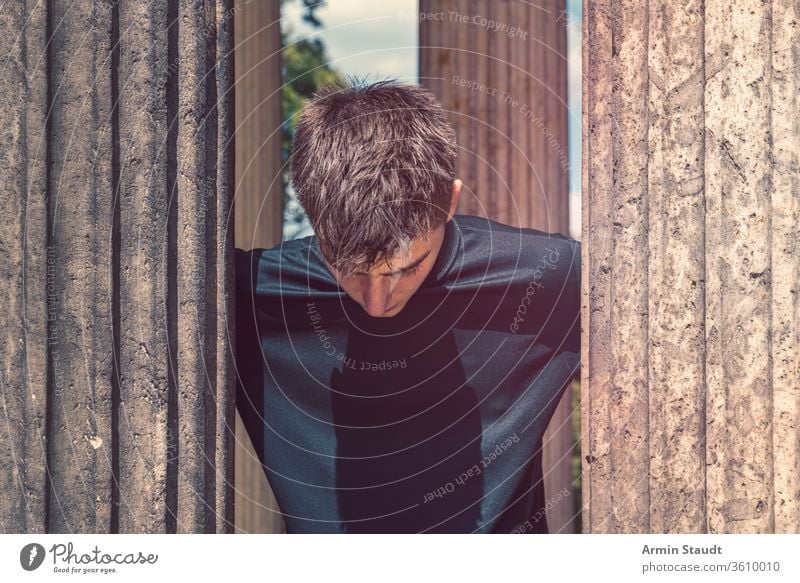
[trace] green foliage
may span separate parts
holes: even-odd
[[[573,440],[572,461],[573,489],[576,496],[575,509],[577,514],[575,526],[575,533],[582,533],[582,473],[581,450],[581,405],[580,407],[581,387],[580,378],[577,378],[572,381],[570,389],[572,393],[571,405],[572,411],[572,426]]]
[[[307,100],[323,85],[341,79],[341,73],[330,66],[324,43],[318,38],[296,38],[290,26],[284,25],[281,32],[282,78],[282,108],[283,114],[282,137],[282,158],[284,163],[288,160],[296,126],[297,116]],[[289,165],[285,165],[282,178],[284,187],[284,240],[307,235],[313,232],[304,211],[291,190],[288,174]],[[323,23],[315,16],[314,11],[325,4],[324,0],[300,0],[305,8],[303,20],[313,27],[319,29],[323,27]],[[285,6],[298,0],[281,0],[281,10]]]
[[[321,40],[316,39],[302,39],[288,44],[284,43],[282,51],[283,63],[283,91],[284,143],[287,153],[296,124],[297,114],[302,108],[304,103],[320,87],[341,78],[341,74],[327,64],[328,59],[325,53],[325,48]]]
[[[284,160],[287,159],[296,124],[297,114],[302,108],[306,100],[310,98],[319,87],[342,78],[341,73],[329,66],[325,46],[319,38],[308,38],[294,39],[292,29],[287,26],[282,29],[282,66],[283,86],[282,99],[284,126],[283,139]],[[314,14],[315,10],[324,5],[325,1],[301,0],[306,9],[303,20],[320,29],[324,25]],[[281,0],[281,7],[290,3],[297,0]]]

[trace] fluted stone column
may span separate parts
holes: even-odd
[[[235,244],[241,249],[268,248],[281,243],[284,205],[282,146],[283,135],[280,9],[279,0],[235,0],[236,104],[236,178],[235,207]],[[236,531],[242,533],[276,533],[285,531],[280,509],[249,437],[237,411],[236,416],[236,474],[235,517]]]
[[[704,532],[725,533],[800,532],[800,164],[800,13],[796,2],[755,0],[690,2],[594,0],[584,2],[583,229],[584,327],[582,381],[584,523],[585,532]]]
[[[0,437],[0,532],[102,533],[231,532],[233,524],[233,400],[231,304],[233,233],[230,215],[233,183],[232,60],[231,0],[135,1],[50,0],[7,3],[0,12],[0,81],[2,154],[0,210],[0,286],[7,310],[0,322],[0,403],[5,421]]]
[[[456,131],[460,150],[456,175],[464,182],[457,212],[487,217],[511,225],[569,234],[569,217],[566,5],[562,0],[543,0],[533,3],[521,0],[419,0],[419,82],[432,90],[442,103]],[[554,500],[563,487],[573,493],[572,458],[571,391],[566,390],[543,438],[543,467],[547,500]],[[576,495],[559,497],[547,513],[549,532],[567,533],[576,531]]]

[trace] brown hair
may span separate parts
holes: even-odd
[[[321,251],[332,266],[346,275],[358,270],[366,270],[408,247],[412,239],[426,235],[446,221],[450,205],[457,153],[455,133],[438,101],[430,91],[416,84],[402,84],[392,78],[361,86],[353,78],[321,87],[303,108],[297,122],[290,163],[292,185],[314,229]]]

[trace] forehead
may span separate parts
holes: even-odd
[[[385,258],[376,264],[367,272],[359,270],[349,275],[363,275],[368,274],[381,275],[390,275],[406,268],[411,268],[418,264],[436,256],[435,252],[443,239],[446,226],[446,221],[425,235],[421,235],[413,239],[406,247],[405,254],[402,248],[390,258],[391,266]],[[333,267],[331,262],[323,255],[322,259],[330,271],[336,275],[337,279],[346,275]]]
[[[433,242],[431,237],[417,237],[408,244],[403,246],[390,258],[373,265],[369,272],[371,274],[388,274],[412,267],[417,264],[427,256],[432,248]],[[366,272],[359,270],[354,273],[361,274]]]
[[[372,266],[369,271],[357,270],[351,275],[388,275],[412,268],[435,255],[434,250],[442,238],[444,231],[444,225],[439,226],[425,235],[421,235],[411,240],[410,244],[400,248],[391,258],[382,260]]]

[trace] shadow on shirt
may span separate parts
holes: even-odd
[[[374,533],[445,532],[472,532],[479,527],[481,497],[483,493],[483,475],[468,471],[481,460],[482,425],[475,395],[465,380],[451,332],[436,341],[420,330],[398,335],[372,333],[353,327],[347,342],[345,367],[341,370],[334,370],[330,380],[332,413],[337,439],[336,483],[339,512],[346,532]]]

